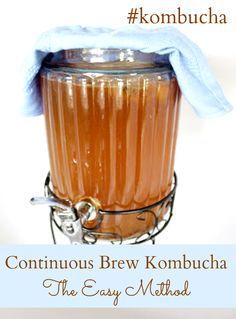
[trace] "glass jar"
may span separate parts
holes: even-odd
[[[99,201],[103,210],[114,211],[134,210],[153,204],[167,195],[171,188],[174,171],[174,161],[179,112],[179,104],[180,92],[176,78],[170,64],[163,62],[163,57],[152,53],[143,53],[139,51],[114,49],[71,49],[47,55],[40,73],[40,82],[47,135],[50,163],[50,171],[53,190],[57,197],[75,205],[83,196],[95,198]],[[154,222],[152,216],[146,216],[144,221],[140,221],[135,215],[126,215],[112,214],[104,217],[98,231],[102,233],[117,233],[124,238],[130,238],[138,236],[152,228]],[[156,216],[160,218],[166,213],[163,209],[155,212]]]

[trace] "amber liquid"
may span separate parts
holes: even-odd
[[[54,192],[59,198],[76,203],[81,196],[91,196],[100,200],[102,210],[125,210],[142,208],[155,202],[167,195],[171,187],[174,170],[174,160],[178,120],[180,92],[176,79],[164,80],[158,78],[157,74],[152,73],[139,75],[103,75],[99,76],[73,75],[68,76],[56,75],[52,72],[48,72],[41,75],[41,86],[49,150],[51,178]],[[122,237],[127,238],[142,234],[152,227],[154,222],[153,216],[147,214],[141,221],[135,214],[122,216],[104,216],[99,231],[106,233],[119,233]],[[165,211],[154,211],[157,216],[164,215]]]

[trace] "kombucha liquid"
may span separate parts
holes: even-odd
[[[163,80],[155,73],[128,75],[71,74],[54,72],[41,72],[41,86],[49,152],[51,177],[54,193],[61,199],[76,203],[81,196],[90,196],[98,199],[103,210],[125,210],[141,208],[154,203],[167,195],[171,188],[174,169],[174,160],[179,112],[179,102],[180,92],[175,76],[168,80]],[[118,233],[124,238],[129,238],[140,235],[153,227],[154,221],[153,215],[147,213],[141,221],[137,214],[120,216],[104,216],[100,227],[97,231],[108,233]],[[155,209],[156,216],[164,215],[165,211]]]

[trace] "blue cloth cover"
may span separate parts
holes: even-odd
[[[155,52],[161,55],[168,54],[170,62],[175,72],[183,95],[199,116],[204,118],[223,114],[233,109],[224,96],[220,86],[216,81],[212,73],[205,57],[198,46],[190,40],[183,34],[173,27],[165,27],[157,29],[145,29],[134,26],[115,30],[107,28],[83,28],[79,26],[72,26],[70,27],[59,27],[42,34],[37,41],[24,66],[23,75],[24,76],[23,83],[24,98],[22,110],[25,115],[32,116],[41,114],[42,110],[41,101],[37,78],[38,74],[43,58],[50,52],[56,52],[63,49],[80,48],[126,48],[138,50],[145,52]]]

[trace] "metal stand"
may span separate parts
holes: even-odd
[[[138,209],[123,211],[110,211],[99,209],[93,201],[94,200],[84,198],[75,205],[72,205],[68,202],[60,200],[52,191],[50,184],[50,175],[49,173],[45,180],[44,189],[44,197],[35,197],[31,199],[31,204],[47,204],[50,208],[50,223],[52,236],[54,244],[57,244],[55,233],[55,229],[57,229],[70,239],[71,244],[94,244],[102,240],[106,240],[113,244],[131,244],[131,245],[144,243],[150,241],[153,245],[155,243],[156,236],[162,232],[168,225],[173,214],[173,208],[175,195],[177,184],[177,175],[174,173],[172,188],[168,195],[157,202],[151,205]],[[98,230],[102,224],[103,220],[106,216],[114,216],[116,215],[122,216],[127,215],[134,215],[138,222],[143,221],[145,224],[146,216],[151,216],[153,221],[151,229],[134,238],[123,238],[119,232],[102,232]],[[159,213],[164,210],[164,214]]]

